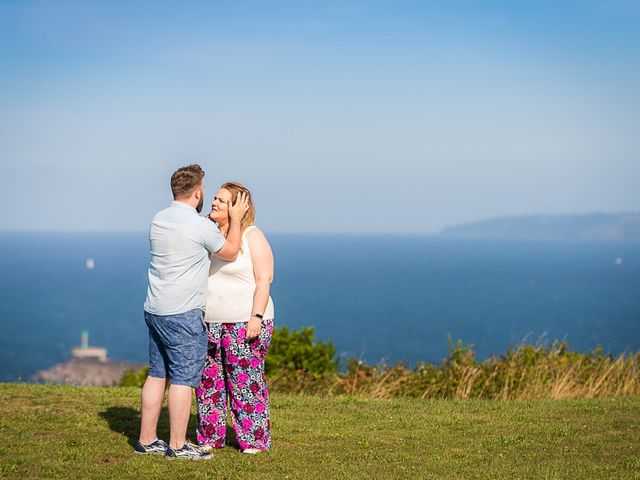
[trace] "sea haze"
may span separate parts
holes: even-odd
[[[314,326],[320,339],[333,341],[342,357],[355,356],[370,362],[405,362],[411,366],[421,361],[439,362],[448,352],[447,335],[472,345],[480,358],[501,353],[521,340],[566,339],[574,350],[585,351],[600,345],[610,354],[640,350],[640,243],[613,241],[587,242],[537,242],[451,238],[432,236],[301,236],[269,234],[276,260],[276,274],[272,292],[276,307],[276,325]],[[142,313],[149,256],[146,234],[44,234],[0,233],[0,327],[0,381],[29,380],[35,372],[68,359],[70,348],[79,343],[81,330],[89,329],[91,344],[107,347],[111,358],[141,362],[147,360],[147,335]],[[95,260],[94,269],[86,268],[89,257]]]

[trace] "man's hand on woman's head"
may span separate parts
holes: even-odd
[[[239,222],[247,211],[249,207],[248,197],[244,192],[240,192],[238,195],[234,204],[231,204],[231,202],[227,202],[229,215],[230,219]]]

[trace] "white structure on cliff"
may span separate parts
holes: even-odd
[[[89,347],[89,334],[88,330],[83,330],[81,334],[81,347],[73,347],[71,350],[72,357],[79,358],[87,358],[96,359],[104,363],[107,359],[107,349],[103,347]]]
[[[106,348],[89,346],[89,331],[83,330],[81,337],[81,346],[72,348],[71,352],[72,356],[68,361],[38,372],[35,376],[35,380],[47,383],[89,386],[111,386],[119,384],[124,373],[130,370],[139,371],[144,365],[134,363],[109,359]]]

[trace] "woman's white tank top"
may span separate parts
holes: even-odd
[[[211,323],[230,323],[245,322],[249,320],[252,313],[253,299],[256,285],[249,243],[246,234],[257,227],[249,225],[243,233],[241,241],[241,249],[236,260],[232,262],[223,260],[212,254],[208,282],[207,303],[205,313],[205,321]],[[264,315],[264,319],[274,319],[274,305],[270,296]]]

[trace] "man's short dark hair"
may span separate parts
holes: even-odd
[[[199,164],[193,164],[178,169],[171,175],[171,188],[174,199],[189,197],[195,189],[201,186],[205,173]]]

